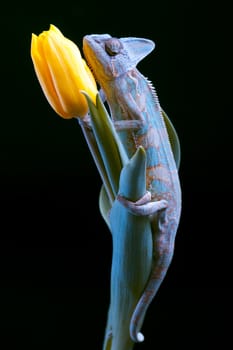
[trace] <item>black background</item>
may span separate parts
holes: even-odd
[[[39,34],[42,30],[48,30],[50,23],[54,24],[69,38],[82,47],[82,38],[85,34],[106,33],[119,37],[134,36],[149,38],[156,42],[156,49],[137,68],[155,84],[161,104],[175,125],[180,138],[182,153],[180,174],[183,196],[183,211],[176,242],[175,256],[166,278],[147,314],[143,328],[145,342],[134,349],[148,349],[176,347],[180,349],[201,348],[209,349],[217,343],[223,348],[229,348],[231,343],[230,330],[232,311],[232,250],[231,199],[233,194],[231,154],[232,96],[228,87],[231,43],[231,22],[227,19],[229,10],[223,2],[215,9],[212,2],[151,1],[120,3],[89,2],[76,3],[45,4],[15,5],[0,13],[1,51],[0,186],[0,348],[6,349],[21,345],[25,348],[101,349],[109,299],[109,284],[111,261],[111,236],[98,211],[98,195],[101,184],[100,179],[78,124],[76,120],[64,120],[56,115],[47,102],[36,79],[30,56],[31,33]]]

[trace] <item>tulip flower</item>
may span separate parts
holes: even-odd
[[[90,96],[91,100],[95,103],[97,88],[95,80],[85,61],[81,56],[79,49],[72,41],[63,36],[60,30],[51,24],[48,31],[44,31],[38,36],[32,33],[31,48],[31,56],[36,74],[45,95],[49,103],[58,115],[66,119],[77,117],[84,117],[88,110],[88,105],[86,99],[81,91],[85,91]]]

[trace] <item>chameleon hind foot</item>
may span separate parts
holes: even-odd
[[[151,192],[147,191],[144,196],[143,196],[138,200],[135,202],[129,200],[122,196],[118,194],[116,198],[117,198],[117,200],[133,214],[139,216],[148,216],[154,214],[159,211],[159,210],[164,209],[168,206],[168,202],[166,200],[152,201],[151,200]]]

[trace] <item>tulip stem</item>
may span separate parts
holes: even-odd
[[[114,199],[114,194],[106,172],[104,164],[98,148],[97,143],[92,131],[91,126],[89,126],[86,120],[87,120],[91,119],[90,118],[88,114],[83,118],[77,118],[81,127],[83,133],[86,141],[99,173],[102,180],[109,199],[111,206],[113,202],[115,198]]]

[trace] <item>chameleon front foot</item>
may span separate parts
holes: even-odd
[[[144,196],[143,196],[138,200],[135,202],[129,200],[119,194],[117,196],[117,200],[133,214],[139,216],[149,216],[154,214],[160,210],[164,209],[168,206],[168,202],[166,200],[152,201],[151,200],[151,194],[148,190]]]

